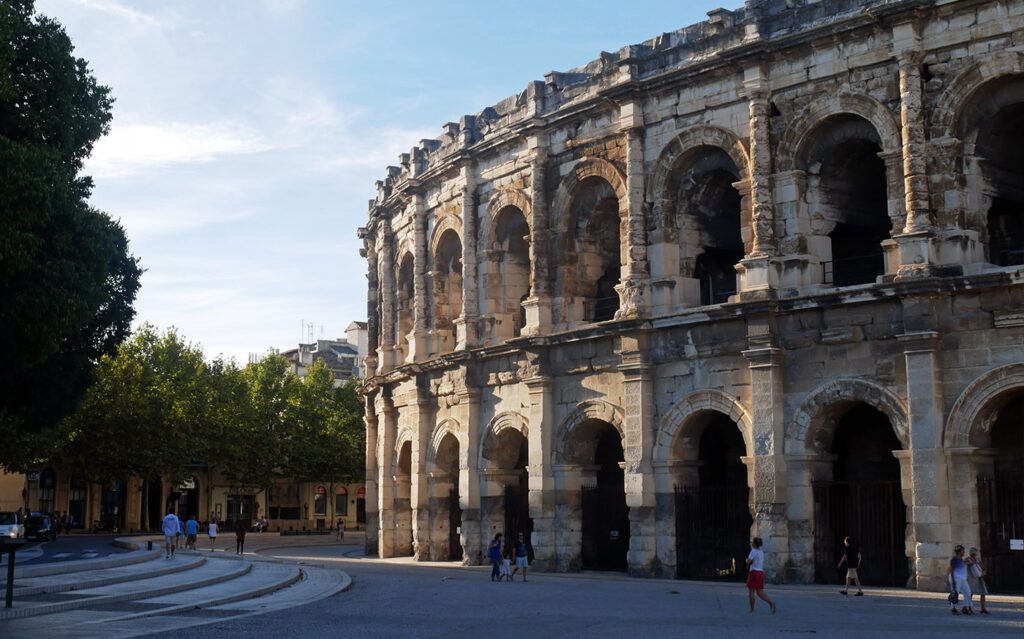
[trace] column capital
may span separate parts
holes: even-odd
[[[742,351],[742,354],[747,358],[750,368],[761,368],[781,365],[784,353],[783,349],[775,347],[762,347]]]
[[[931,352],[936,350],[938,346],[938,342],[941,337],[941,333],[934,331],[918,331],[900,334],[895,337],[904,345],[904,352],[907,354],[918,352]]]

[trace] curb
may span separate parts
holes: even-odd
[[[220,575],[215,575],[204,580],[146,591],[134,592],[118,595],[103,595],[84,599],[19,608],[4,609],[0,611],[0,620],[5,620],[44,615],[76,609],[89,607],[98,604],[105,604],[151,598],[202,587],[243,576],[252,570],[252,564],[245,564],[243,569]]]
[[[155,559],[160,555],[159,551],[137,551],[114,556],[96,559],[85,559],[25,566],[21,568],[15,567],[15,578],[23,578],[47,576],[93,570],[110,568],[139,563]],[[0,585],[5,585],[7,580],[3,580]]]
[[[46,593],[51,594],[100,587],[116,583],[134,581],[173,574],[193,569],[203,565],[206,561],[206,557],[200,557],[198,561],[191,563],[180,563],[150,572],[141,572],[125,575],[100,578],[84,582],[54,584],[46,586],[30,586],[22,588],[15,587],[15,597],[27,596]]]

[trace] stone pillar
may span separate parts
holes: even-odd
[[[378,540],[379,536],[379,523],[377,493],[378,461],[377,455],[378,421],[375,409],[375,402],[372,395],[367,395],[364,406],[365,413],[364,420],[366,431],[366,447],[365,451],[366,461],[365,495],[366,503],[365,551],[368,556],[378,556],[379,550]]]
[[[426,287],[426,278],[428,259],[426,211],[423,194],[413,193],[411,203],[411,210],[414,227],[414,274],[413,278],[414,294],[414,313],[413,330],[405,338],[408,344],[406,362],[410,363],[425,360],[428,356],[427,342],[428,318],[430,307]]]
[[[902,233],[894,237],[899,250],[899,265],[896,280],[928,276],[934,273],[934,220],[930,206],[926,144],[926,123],[922,96],[923,90],[921,72],[922,52],[915,50],[902,53],[899,58],[901,114],[902,161],[906,216]]]
[[[615,286],[620,298],[620,305],[615,315],[616,319],[640,317],[646,314],[650,274],[647,250],[646,216],[645,211],[643,115],[641,105],[633,101],[620,106],[620,128],[626,131],[627,151],[627,202],[619,204],[620,212],[625,211],[627,231],[624,238],[626,261],[623,268],[619,284]]]
[[[553,378],[545,375],[537,374],[524,380],[529,397],[528,460],[529,512],[533,522],[533,530],[531,542],[535,555],[534,566],[537,570],[548,571],[556,569],[557,552],[556,545],[554,478],[550,454],[553,446],[552,432],[555,427],[554,414]]]
[[[360,236],[365,244],[361,254],[367,259],[368,266],[367,275],[368,288],[367,303],[367,354],[365,360],[366,372],[365,376],[368,380],[375,375],[378,361],[377,350],[380,346],[380,336],[381,318],[379,305],[380,301],[380,292],[379,263],[375,238],[366,234],[365,229],[360,229]]]
[[[789,536],[786,513],[787,497],[787,476],[784,452],[785,423],[784,418],[784,380],[783,369],[784,359],[782,349],[758,344],[771,329],[768,325],[752,324],[748,325],[748,338],[755,347],[743,352],[748,361],[751,387],[752,429],[751,437],[752,447],[748,478],[753,509],[754,531],[764,540],[766,555],[765,576],[774,582],[784,581],[789,560]]]
[[[396,331],[395,323],[396,303],[395,244],[388,217],[383,217],[379,229],[377,252],[379,256],[381,293],[382,300],[381,309],[381,338],[378,353],[379,373],[386,373],[394,368],[395,335]]]
[[[908,508],[907,552],[912,561],[911,579],[918,589],[940,591],[946,588],[946,572],[951,549],[951,539],[946,461],[942,446],[944,424],[942,404],[942,392],[936,351],[940,335],[934,331],[925,330],[905,333],[897,337],[904,346],[906,365],[909,446],[898,454],[903,472],[903,490]],[[908,307],[905,302],[904,313],[923,312],[921,308]],[[933,300],[920,300],[923,305],[932,306]]]
[[[814,505],[813,482],[831,480],[833,466],[837,458],[835,454],[789,454],[785,457],[788,470],[787,486],[788,500],[786,507],[789,553],[789,560],[786,572],[786,581],[793,583],[813,583],[815,578],[814,515]]]
[[[677,569],[676,536],[676,513],[675,486],[697,486],[699,482],[699,467],[703,463],[696,459],[688,460],[666,460],[652,461],[653,478],[655,489],[655,517],[657,557],[653,577],[668,579],[675,578]]]
[[[750,252],[738,265],[740,299],[745,298],[771,296],[779,284],[778,264],[775,258],[778,251],[775,224],[775,210],[772,186],[772,170],[770,148],[770,128],[771,104],[763,69],[759,66],[746,72],[746,83],[749,96],[750,160],[747,182],[751,220]]]
[[[465,183],[462,193],[463,251],[463,290],[461,316],[455,320],[457,330],[456,349],[470,349],[478,346],[478,326],[479,308],[478,295],[479,285],[477,273],[478,269],[477,242],[477,199],[471,166],[463,166],[462,173]]]
[[[377,507],[379,523],[378,551],[381,558],[394,557],[394,495],[393,478],[395,469],[391,467],[397,429],[397,411],[391,399],[378,395],[376,399],[376,411],[378,415],[378,432],[376,452],[378,466],[377,471]]]
[[[950,536],[954,543],[961,543],[966,547],[981,546],[981,538],[978,487],[978,478],[984,476],[993,477],[994,449],[967,447],[944,450],[947,460],[949,482]]]
[[[427,464],[427,452],[430,445],[432,432],[434,425],[434,402],[428,388],[420,384],[417,390],[418,421],[416,434],[412,441],[410,504],[412,515],[413,556],[418,561],[427,561],[431,560],[430,502],[431,492]]]
[[[532,210],[530,250],[531,277],[531,288],[530,295],[523,303],[526,314],[526,324],[520,333],[524,336],[547,335],[551,330],[551,293],[549,275],[549,238],[547,208],[546,167],[547,155],[543,140],[539,137],[528,138],[528,144],[533,154],[531,162],[531,206]]]
[[[395,499],[394,504],[394,519],[395,531],[394,552],[395,556],[409,556],[413,555],[412,540],[412,515],[410,507],[411,477],[406,475],[395,475],[394,480]]]
[[[657,570],[656,492],[650,457],[654,449],[655,427],[655,410],[653,378],[650,366],[645,360],[649,349],[647,334],[622,334],[621,339],[622,363],[619,368],[623,375],[624,411],[624,474],[626,503],[629,508],[630,536],[627,558],[630,574],[636,576],[653,576]]]
[[[579,571],[582,567],[582,488],[596,485],[596,467],[584,467],[578,464],[556,464],[551,467],[554,498],[553,518],[554,556],[547,569],[562,572]]]
[[[480,530],[480,492],[478,451],[481,427],[480,420],[480,390],[473,385],[471,370],[466,370],[464,385],[457,394],[459,402],[458,414],[460,423],[466,435],[461,439],[459,454],[459,474],[458,479],[460,506],[462,510],[460,539],[464,552],[463,563],[468,566],[481,564],[482,552]]]

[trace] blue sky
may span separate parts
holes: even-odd
[[[612,51],[697,22],[719,3],[673,0],[514,2],[373,2],[281,0],[218,1],[36,0],[37,10],[60,21],[100,82],[111,87],[116,100],[111,134],[98,143],[85,171],[95,178],[92,204],[120,219],[145,270],[137,303],[138,321],[177,327],[185,337],[202,345],[209,358],[221,353],[245,363],[249,354],[291,348],[304,338],[301,321],[313,323],[315,336],[340,337],[350,321],[366,319],[366,267],[355,232],[364,223],[376,180],[421,138],[439,136],[442,125],[518,93],[549,70],[565,70],[594,60],[601,50]]]

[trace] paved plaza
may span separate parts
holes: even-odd
[[[164,639],[201,639],[245,637],[618,637],[775,637],[815,635],[833,637],[939,637],[960,635],[974,637],[1019,637],[1024,635],[1024,597],[994,596],[990,602],[992,617],[952,617],[942,594],[868,589],[866,597],[842,597],[835,587],[805,585],[769,586],[768,592],[780,606],[774,617],[762,603],[754,616],[747,613],[746,592],[742,584],[633,579],[617,573],[550,574],[529,573],[527,583],[490,583],[489,568],[440,563],[416,563],[406,558],[385,560],[364,557],[360,535],[350,535],[344,544],[336,544],[332,536],[305,538],[251,535],[246,545],[257,552],[242,561],[254,562],[253,579],[277,565],[302,567],[305,579],[269,595],[194,611],[183,605],[168,613],[123,615],[103,620],[97,610],[75,610],[31,618],[0,621],[0,638],[31,636],[34,628],[45,627],[48,639],[149,636]],[[333,574],[351,576],[351,589],[337,593],[309,580],[324,582]],[[177,561],[195,561],[201,554],[180,556]],[[187,605],[187,590],[174,601]],[[132,604],[119,604],[127,612]]]

